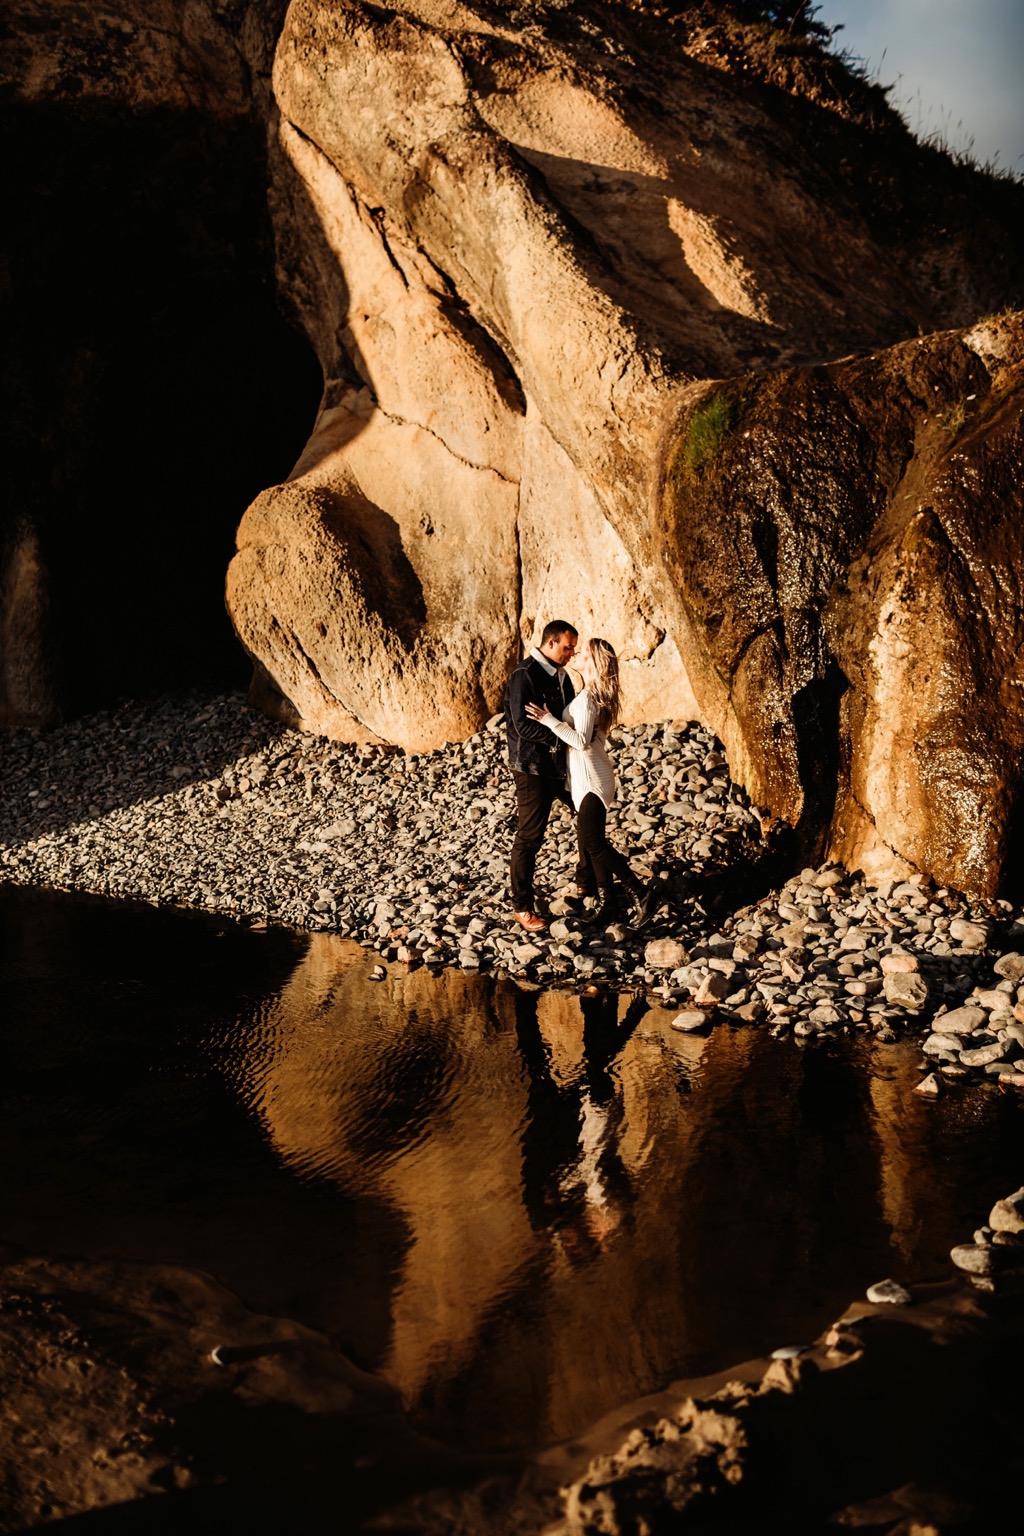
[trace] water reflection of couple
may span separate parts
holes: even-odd
[[[633,1195],[631,1178],[621,1154],[620,1142],[626,1120],[622,1092],[612,1069],[648,1006],[642,997],[635,999],[620,1020],[618,996],[581,997],[582,1051],[569,1067],[555,1068],[556,1040],[540,1027],[537,993],[518,993],[515,999],[517,1042],[528,1076],[529,1102],[522,1135],[523,1201],[535,1230],[553,1235],[558,1248],[574,1263],[592,1257],[629,1218]],[[578,1022],[572,1019],[572,1035],[577,1040]]]
[[[528,933],[542,932],[547,925],[536,909],[533,873],[553,803],[558,798],[570,800],[576,812],[578,845],[577,894],[599,897],[598,922],[607,923],[619,914],[616,881],[627,897],[629,919],[636,929],[648,923],[655,903],[655,889],[644,885],[633,873],[625,857],[607,841],[607,812],[616,799],[616,778],[607,751],[607,736],[620,715],[619,662],[609,641],[593,637],[580,648],[576,665],[585,685],[577,696],[565,668],[577,653],[578,631],[564,620],[547,623],[540,642],[513,672],[506,691],[505,712],[510,764],[516,784],[518,821],[511,854],[511,889],[516,920]]]

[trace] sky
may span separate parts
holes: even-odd
[[[982,164],[996,159],[998,169],[1011,169],[1024,178],[1024,0],[820,0],[816,19],[830,25],[845,24],[833,43],[863,60],[871,78],[895,87],[889,99],[920,138],[938,130],[951,150],[968,150]]]

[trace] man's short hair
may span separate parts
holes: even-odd
[[[556,619],[547,623],[543,630],[540,643],[542,646],[566,633],[572,634],[574,638],[578,638],[578,631],[572,624],[567,621]]]

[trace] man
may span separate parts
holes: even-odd
[[[547,923],[535,912],[534,875],[536,861],[554,800],[565,797],[565,747],[548,728],[529,718],[524,707],[529,703],[541,704],[560,719],[575,690],[564,669],[575,653],[578,631],[566,621],[554,620],[544,627],[539,648],[533,648],[509,678],[504,704],[509,760],[516,786],[518,822],[511,852],[511,888],[515,919],[528,934],[543,931]]]

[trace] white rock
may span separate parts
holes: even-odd
[[[903,973],[914,973],[919,971],[919,962],[917,956],[902,950],[894,950],[882,957],[880,964],[883,975],[893,975]]]
[[[841,883],[845,876],[845,871],[841,868],[825,869],[815,875],[813,883],[817,889],[829,889]]]
[[[727,997],[730,991],[730,982],[726,977],[717,972],[712,972],[701,982],[693,999],[699,1004],[722,1001]]]
[[[972,1049],[961,1050],[959,1058],[962,1065],[970,1067],[986,1066],[1002,1059],[1009,1053],[1011,1043],[995,1041],[991,1044]]]
[[[999,975],[1009,980],[1019,983],[1024,980],[1024,955],[1018,952],[1011,952],[1000,957],[995,963],[993,969]]]
[[[645,963],[649,968],[658,969],[673,970],[688,964],[689,957],[685,948],[679,941],[667,938],[653,940],[647,944],[644,954]]]
[[[926,1038],[921,1047],[924,1054],[931,1057],[945,1057],[956,1060],[962,1048],[962,1039],[957,1036],[933,1032]]]
[[[982,950],[988,942],[989,934],[987,927],[964,919],[955,918],[950,922],[949,929],[950,937],[965,948]]]
[[[1011,1001],[1010,997],[1006,992],[995,989],[976,989],[971,997],[970,1002],[991,1012],[992,1010],[1008,1011]]]
[[[670,1022],[670,1028],[683,1032],[691,1032],[704,1028],[709,1022],[707,1014],[701,1010],[694,1009],[681,1011]]]
[[[909,1291],[891,1278],[887,1278],[868,1286],[866,1293],[866,1297],[869,1302],[876,1304],[887,1304],[905,1306],[910,1304],[912,1300]]]
[[[1013,1194],[996,1202],[990,1214],[988,1225],[997,1231],[1024,1232],[1024,1186]]]

